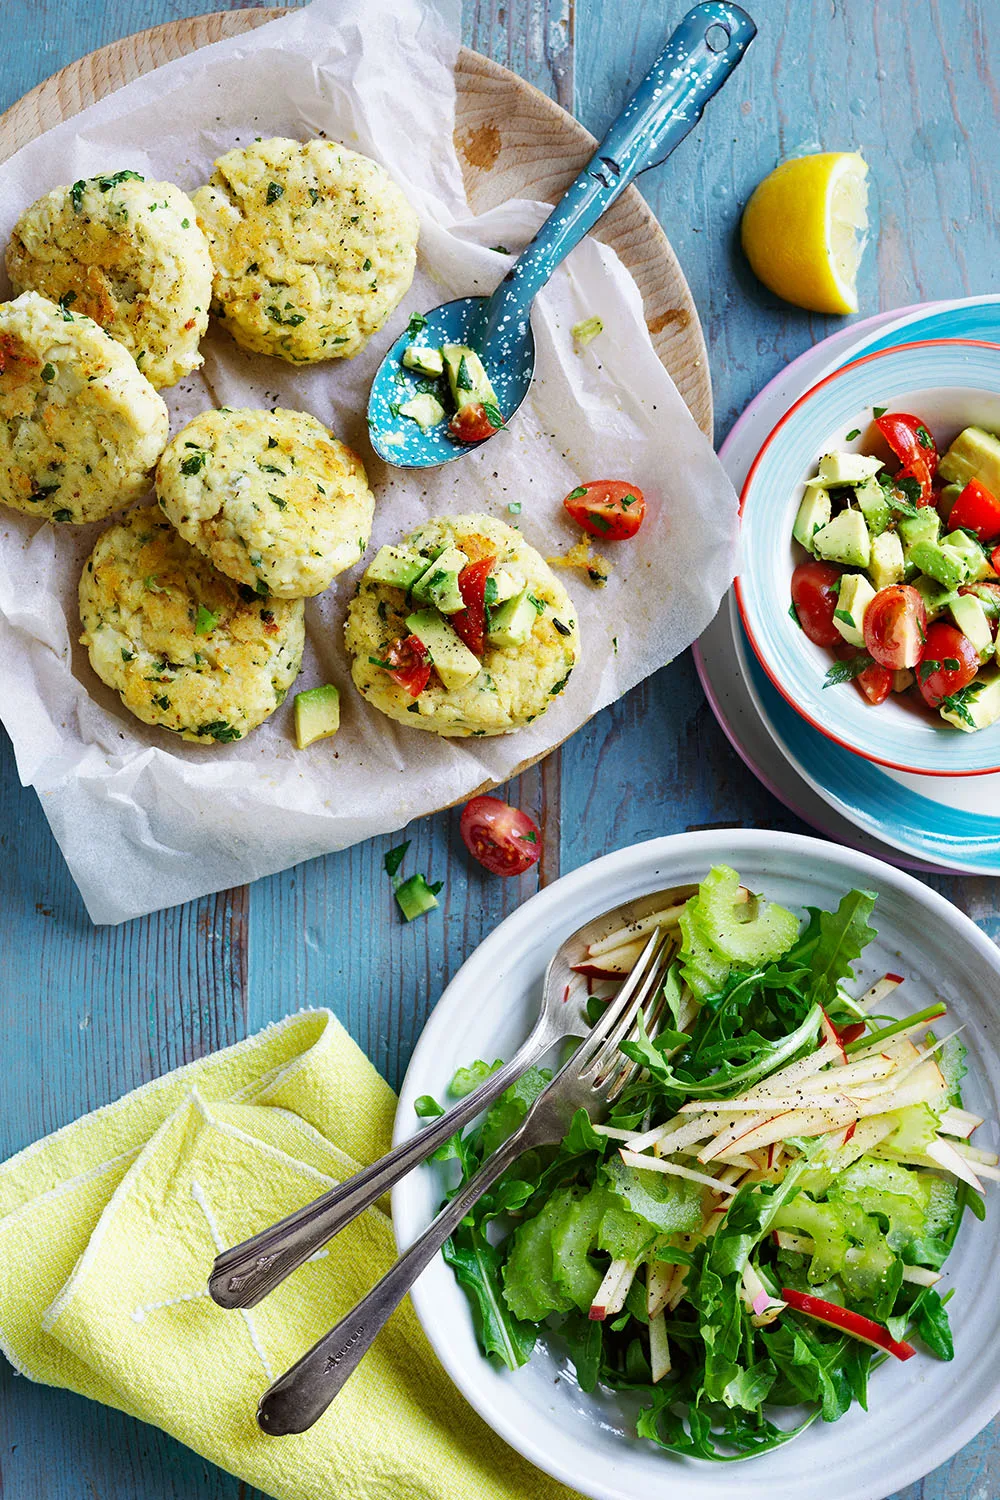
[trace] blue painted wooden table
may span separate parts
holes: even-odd
[[[233,1041],[304,1003],[330,1004],[389,1080],[398,1083],[429,1007],[470,949],[536,887],[604,852],[654,835],[705,826],[799,826],[746,772],[711,717],[687,654],[618,703],[510,789],[511,799],[532,811],[546,829],[543,858],[532,874],[506,883],[484,876],[465,856],[452,812],[409,828],[418,867],[447,881],[442,910],[408,928],[399,921],[381,868],[388,838],[114,930],[91,927],[33,794],[19,788],[8,742],[0,742],[0,1017],[6,1054],[0,1074],[0,1155],[11,1151],[168,1068]],[[862,314],[924,299],[998,291],[995,148],[1000,111],[1000,23],[995,0],[942,0],[904,7],[861,0],[747,0],[761,28],[748,61],[673,161],[646,176],[642,187],[677,250],[698,302],[710,350],[720,440],[749,399],[781,366],[837,325],[779,304],[753,281],[735,246],[740,209],[753,186],[780,157],[818,148],[862,147],[872,169],[881,234],[863,269]],[[257,1500],[241,1485],[158,1432],[80,1399],[13,1378],[5,1363],[0,1374],[0,1492],[8,1500]],[[645,70],[685,5],[652,6],[631,0],[466,0],[465,40],[557,97],[599,135]],[[222,0],[0,0],[0,109],[56,69],[98,46],[152,24],[222,6]],[[993,1500],[1000,1492],[996,1423],[954,1460],[896,1500]],[[996,937],[1000,924],[992,881],[958,877],[932,881]]]

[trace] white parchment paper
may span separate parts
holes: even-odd
[[[78,640],[77,584],[80,568],[101,527],[59,528],[0,510],[0,713],[14,745],[21,780],[34,786],[94,922],[112,923],[263,876],[402,824],[460,797],[562,741],[593,714],[688,646],[710,621],[735,569],[736,498],[724,472],[653,352],[636,287],[611,250],[589,240],[574,252],[535,305],[536,380],[509,432],[442,470],[415,479],[378,462],[368,445],[365,419],[368,385],[381,354],[412,313],[453,297],[491,291],[510,262],[490,246],[522,247],[549,209],[516,201],[476,220],[470,213],[453,144],[458,0],[315,0],[314,4],[236,40],[219,43],[138,80],[40,138],[0,167],[0,237],[4,242],[23,208],[54,185],[126,167],[192,190],[205,180],[217,155],[255,137],[328,135],[381,161],[405,191],[422,220],[419,265],[413,288],[389,325],[358,358],[304,369],[245,353],[213,325],[205,345],[206,369],[166,393],[174,431],[205,406],[286,406],[311,411],[362,454],[378,501],[371,550],[398,538],[430,513],[482,511],[517,525],[543,555],[564,553],[580,536],[563,513],[561,498],[581,480],[624,477],[644,489],[650,510],[637,541],[600,548],[615,563],[608,588],[596,590],[581,572],[563,572],[581,621],[583,654],[567,690],[544,717],[521,732],[497,739],[450,741],[395,725],[362,701],[350,682],[341,628],[358,569],[306,606],[308,644],[298,690],[329,680],[342,688],[342,727],[336,738],[298,752],[291,734],[292,700],[244,742],[214,749],[191,746],[136,721],[94,675]],[[596,313],[606,329],[583,353],[573,349],[571,326]]]

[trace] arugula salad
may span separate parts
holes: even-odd
[[[689,900],[595,943],[578,967],[593,1022],[656,925],[668,929],[674,946],[658,1027],[622,1047],[642,1068],[601,1125],[579,1110],[561,1146],[524,1153],[479,1203],[443,1252],[470,1298],[482,1351],[513,1369],[526,1363],[540,1337],[571,1362],[581,1390],[610,1389],[626,1397],[638,1434],[674,1454],[719,1461],[757,1456],[788,1442],[818,1418],[835,1422],[857,1401],[867,1411],[869,1374],[878,1365],[919,1356],[950,1360],[954,1349],[940,1276],[966,1212],[983,1218],[982,1178],[1000,1179],[996,1155],[969,1144],[980,1119],[962,1106],[965,1049],[956,1035],[937,1037],[927,1028],[946,1014],[941,1002],[899,1021],[879,1011],[902,979],[889,973],[857,997],[852,966],[872,939],[873,893],[852,889],[833,912],[807,908],[807,921],[743,888],[734,869],[714,867]],[[533,1068],[464,1136],[453,1136],[437,1157],[457,1160],[464,1183],[520,1121],[551,1073]],[[464,1096],[500,1063],[477,1062],[455,1074],[450,1093]],[[417,1114],[440,1115],[441,1105],[424,1095]]]

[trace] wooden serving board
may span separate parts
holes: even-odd
[[[455,139],[471,207],[479,214],[512,197],[555,202],[591,155],[596,140],[560,106],[518,76],[476,52],[463,48],[458,59]],[[160,25],[110,44],[65,67],[30,91],[0,118],[0,162],[34,138],[132,80],[177,57],[288,14],[285,9],[253,8],[210,14]],[[695,304],[674,252],[656,219],[635,188],[627,189],[597,227],[597,236],[615,249],[639,286],[654,347],[703,432],[712,437],[712,393],[706,350]]]

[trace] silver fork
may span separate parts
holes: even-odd
[[[578,1002],[569,1003],[570,987],[576,978],[571,965],[584,955],[590,942],[687,896],[691,890],[687,887],[650,893],[622,904],[590,920],[562,943],[546,969],[540,1014],[531,1033],[512,1058],[458,1104],[375,1163],[277,1223],[217,1256],[208,1286],[215,1303],[227,1308],[251,1308],[365,1209],[378,1201],[397,1181],[499,1098],[506,1088],[563,1037],[586,1035],[587,1025]]]
[[[584,1108],[592,1119],[601,1119],[640,1069],[619,1051],[620,1044],[635,1029],[638,1012],[643,1009],[647,1028],[655,1034],[662,1005],[661,985],[674,945],[673,938],[658,928],[650,937],[626,982],[571,1058],[538,1095],[519,1126],[445,1207],[365,1298],[265,1392],[258,1406],[257,1421],[266,1434],[281,1435],[303,1432],[316,1422],[360,1363],[381,1328],[472,1207],[522,1153],[531,1148],[561,1142],[577,1109]]]

